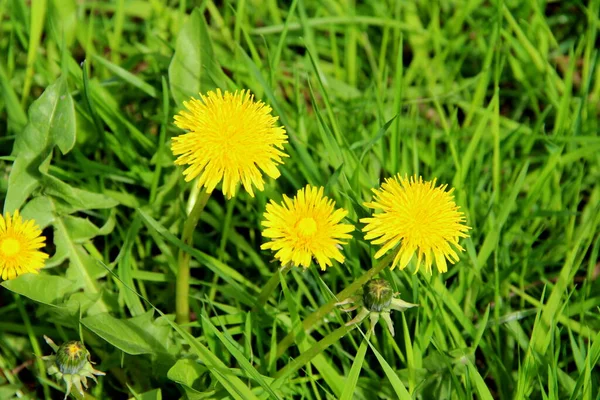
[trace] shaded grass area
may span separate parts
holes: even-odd
[[[45,228],[50,258],[45,281],[23,280],[0,293],[0,398],[58,396],[57,385],[45,376],[34,356],[50,353],[41,338],[44,333],[58,342],[83,336],[99,369],[109,372],[90,393],[97,398],[158,398],[158,388],[164,398],[360,398],[595,398],[600,381],[596,367],[600,354],[599,285],[600,215],[600,69],[597,50],[600,2],[466,1],[452,3],[383,1],[250,1],[202,2],[142,1],[0,0],[0,196],[6,209],[20,208]],[[358,228],[345,250],[346,262],[327,271],[292,269],[277,290],[257,305],[262,288],[277,270],[271,254],[261,251],[260,221],[267,201],[291,194],[307,183],[325,186],[327,195],[349,211],[352,224],[369,214],[362,204],[383,178],[399,173],[423,176],[451,186],[472,230],[460,262],[443,275],[412,274],[412,268],[381,273],[405,299],[421,307],[393,315],[395,338],[379,326],[367,342],[365,325],[353,330],[342,328],[350,317],[336,310],[315,321],[313,313],[375,265],[372,250]],[[132,288],[166,314],[173,314],[177,251],[185,247],[178,241],[190,188],[173,164],[169,137],[180,133],[171,120],[186,98],[217,87],[227,89],[248,88],[272,107],[289,133],[288,158],[280,176],[252,199],[245,192],[227,202],[218,191],[211,197],[194,238],[192,254],[192,337],[133,293]],[[40,139],[17,157],[10,154],[19,134]],[[50,106],[58,99],[71,99],[55,113]],[[45,91],[47,103],[31,103]]]

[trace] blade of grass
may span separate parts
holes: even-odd
[[[226,281],[243,292],[250,300],[251,296],[237,283],[239,282],[249,289],[255,292],[259,292],[258,287],[251,282],[233,268],[219,261],[219,260],[189,246],[184,243],[171,233],[153,218],[145,210],[137,209],[148,227],[154,230],[169,242],[174,245],[179,249],[188,253],[198,260],[201,264],[206,266]]]
[[[370,341],[368,343],[371,349],[375,355],[380,364],[394,391],[400,400],[410,400],[411,397],[406,388],[398,376],[393,370],[385,359],[373,345],[372,345]]]
[[[165,315],[161,310],[156,307],[147,299],[142,296],[136,291],[121,281],[115,273],[104,266],[111,275],[122,284],[127,289],[143,300],[155,310],[173,329],[189,345],[191,350],[207,365],[211,373],[235,400],[257,400],[259,399],[224,363],[205,346],[201,343],[188,332]]]
[[[18,100],[18,98],[11,85],[8,77],[1,63],[0,64],[0,87],[8,115],[8,120],[16,125],[16,130],[22,129],[27,123],[27,116]]]
[[[27,49],[27,66],[25,72],[25,79],[23,84],[23,88],[21,102],[21,106],[24,107],[27,102],[33,80],[34,68],[39,50],[46,16],[47,0],[32,0],[31,5],[31,18],[29,36],[29,41]]]
[[[153,98],[157,98],[157,93],[154,87],[144,81],[135,75],[113,63],[97,55],[93,55],[92,58],[101,65],[120,78],[124,81],[135,87],[139,89]]]
[[[340,395],[340,400],[349,400],[353,399],[353,398],[360,373],[364,360],[368,344],[368,336],[364,338],[357,352],[355,357],[351,368],[346,378],[343,391],[341,397]]]
[[[227,349],[230,353],[237,361],[250,378],[257,382],[261,386],[264,388],[271,398],[278,399],[282,398],[274,391],[269,383],[265,379],[251,364],[240,350],[235,346],[237,345],[227,332],[222,333],[211,323],[209,319],[202,315],[201,317],[204,322],[203,326],[208,326],[213,333]]]

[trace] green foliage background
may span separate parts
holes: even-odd
[[[43,228],[51,258],[42,274],[4,282],[0,294],[0,398],[61,398],[63,389],[46,375],[40,356],[51,352],[41,338],[44,333],[58,342],[82,337],[100,369],[108,373],[86,398],[191,399],[307,398],[312,399],[478,398],[593,399],[599,393],[600,323],[599,249],[600,199],[600,70],[597,51],[600,1],[379,1],[329,0],[151,1],[0,0],[0,198],[5,212],[19,209]],[[364,339],[366,324],[355,330],[340,328],[350,318],[336,310],[317,320],[312,313],[372,267],[372,250],[358,229],[345,251],[347,262],[326,271],[293,269],[263,303],[257,300],[264,285],[277,270],[271,254],[261,251],[260,221],[267,201],[292,194],[307,183],[322,185],[337,204],[349,210],[352,223],[369,213],[362,205],[382,179],[400,172],[451,185],[472,229],[461,260],[445,274],[431,277],[408,270],[381,273],[405,299],[421,306],[395,315],[396,337],[379,327],[369,341]],[[183,100],[216,87],[232,90],[248,88],[272,107],[289,133],[288,158],[279,177],[253,199],[244,193],[227,202],[218,191],[210,199],[190,249],[180,242],[179,237],[191,185],[184,182],[169,149],[170,136],[182,133],[171,123]],[[194,317],[191,334],[173,323],[176,256],[180,248],[192,253],[192,305]]]

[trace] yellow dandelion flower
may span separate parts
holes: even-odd
[[[456,205],[452,195],[453,189],[446,191],[447,185],[435,187],[436,179],[431,182],[423,182],[422,178],[410,177],[410,178],[398,176],[386,180],[379,189],[372,189],[375,195],[373,201],[365,203],[367,207],[383,211],[370,218],[363,218],[359,221],[368,224],[362,229],[366,233],[365,238],[376,245],[384,244],[375,254],[375,258],[379,258],[388,251],[399,245],[391,268],[405,269],[415,252],[418,252],[417,272],[424,258],[426,272],[431,273],[434,258],[439,272],[447,272],[446,258],[452,263],[458,261],[458,256],[454,248],[460,251],[464,250],[458,243],[459,238],[469,236],[465,233],[471,228],[463,224],[465,217]]]
[[[336,202],[323,195],[324,187],[317,188],[308,185],[304,188],[299,190],[293,200],[283,195],[284,202],[280,205],[272,201],[266,206],[265,219],[261,224],[266,228],[261,235],[272,240],[260,246],[264,249],[270,249],[276,252],[275,257],[280,260],[283,265],[290,263],[297,266],[309,267],[313,256],[323,271],[332,264],[331,258],[343,263],[344,257],[340,250],[346,239],[352,238],[348,233],[354,230],[354,225],[339,223],[347,214],[347,210],[334,208]]]
[[[287,142],[287,136],[284,127],[275,126],[278,118],[271,115],[272,108],[260,101],[254,101],[253,95],[247,90],[223,93],[219,89],[200,96],[201,100],[193,98],[183,104],[187,110],[182,111],[174,117],[176,126],[189,132],[173,138],[171,147],[174,155],[179,157],[175,160],[175,165],[188,165],[184,172],[185,180],[189,181],[199,176],[198,184],[205,187],[210,194],[222,180],[222,191],[227,198],[233,197],[240,182],[250,195],[254,196],[253,185],[261,192],[264,188],[263,172],[275,180],[280,176],[278,165],[283,163],[282,158],[288,156],[283,151],[283,144]]]
[[[29,273],[38,273],[43,266],[48,255],[38,250],[44,246],[45,236],[41,236],[41,231],[33,220],[23,220],[18,211],[17,210],[12,217],[9,212],[4,216],[0,214],[0,275],[3,280],[12,279],[22,274]]]

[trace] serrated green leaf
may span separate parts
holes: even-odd
[[[162,400],[162,394],[161,389],[155,389],[139,394],[138,394],[128,400]]]
[[[37,274],[24,274],[14,279],[5,281],[1,283],[3,287],[14,292],[38,302],[48,305],[53,306],[60,304],[66,295],[77,289],[72,281],[59,276],[49,275],[43,273]]]
[[[61,77],[48,87],[40,97],[31,106],[29,110],[29,122],[25,127],[22,133],[18,135],[13,148],[13,153],[16,157],[9,179],[8,192],[3,210],[12,212],[22,206],[27,198],[40,184],[42,174],[47,172],[53,149],[57,145],[64,155],[74,146],[76,137],[75,130],[75,112],[72,98],[69,92],[66,77]]]
[[[81,244],[77,243],[69,229],[69,224],[67,224],[63,218],[57,218],[54,224],[54,242],[56,246],[56,252],[53,258],[49,260],[50,264],[67,258],[71,261],[66,276],[71,280],[75,282],[76,286],[83,287],[91,294],[100,292],[100,286],[96,280],[106,275],[107,271],[94,259],[88,254]],[[108,312],[108,308],[101,302],[99,307],[101,311]]]
[[[196,382],[203,376],[208,373],[208,369],[195,360],[187,359],[180,359],[171,367],[166,376],[171,380],[184,386],[188,389],[197,392],[197,391],[194,387]]]
[[[167,354],[167,350],[165,345],[166,337],[171,330],[170,327],[164,325],[158,326],[152,319],[152,310],[142,315],[129,319],[119,319],[105,313],[87,317],[82,319],[81,322],[85,327],[104,339],[109,343],[128,354],[136,355],[145,354]]]
[[[44,173],[41,179],[44,187],[44,193],[55,198],[60,201],[54,203],[58,213],[63,214],[70,214],[78,211],[96,209],[103,209],[115,207],[119,202],[103,194],[95,193],[73,187],[52,176]]]
[[[21,214],[24,219],[31,219],[35,220],[36,224],[42,229],[51,224],[55,220],[54,209],[54,205],[51,199],[45,196],[41,196],[34,198],[25,205],[21,211]]]

